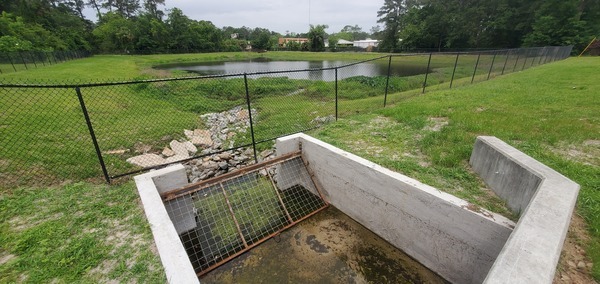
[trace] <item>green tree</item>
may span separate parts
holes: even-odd
[[[392,52],[398,50],[399,46],[399,33],[402,26],[404,16],[412,4],[409,0],[385,0],[383,5],[377,13],[378,18],[378,23],[384,24],[384,30],[382,36],[382,41],[379,45],[379,50],[392,51]]]
[[[170,35],[166,24],[158,19],[153,15],[149,13],[145,13],[136,18],[134,22],[135,26],[135,40],[136,38],[135,48],[137,52],[148,53],[163,52],[167,52],[167,46],[169,42]]]
[[[147,13],[151,15],[156,19],[160,21],[162,21],[163,15],[164,17],[164,12],[158,9],[158,5],[163,5],[165,4],[165,0],[144,0],[144,8],[146,12]]]
[[[362,28],[357,25],[351,26],[352,25],[347,25],[341,29],[340,34],[344,34],[344,36],[347,34],[347,37],[343,37],[345,39],[351,41],[353,41],[365,39],[369,36],[369,33],[363,31]]]
[[[535,12],[535,21],[532,25],[532,31],[526,35],[523,40],[524,45],[529,46],[560,45],[583,45],[586,40],[585,22],[581,20],[581,12],[579,9],[580,2],[575,0],[545,0]]]
[[[67,46],[62,39],[51,32],[45,29],[42,25],[33,23],[27,23],[23,17],[19,17],[3,11],[0,15],[0,39],[2,42],[2,51],[19,51],[42,50],[52,50],[57,49],[62,50],[67,49]]]
[[[327,35],[325,31],[328,27],[327,25],[310,25],[310,29],[308,33],[309,45],[309,50],[315,52],[325,51],[325,38]]]
[[[93,32],[94,35],[98,44],[98,49],[103,52],[112,53],[110,52],[128,53],[134,49],[135,37],[135,27],[133,21],[127,19],[119,13],[109,12],[103,16],[102,20]]]
[[[265,50],[270,50],[273,45],[273,44],[271,40],[271,33],[268,29],[256,28],[255,28],[250,35],[252,47],[256,49]]]

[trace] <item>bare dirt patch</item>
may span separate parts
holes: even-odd
[[[560,144],[554,147],[549,147],[551,151],[555,152],[566,159],[577,162],[587,165],[596,166],[600,166],[600,140],[587,140],[579,144]]]
[[[58,220],[64,216],[64,213],[60,212],[53,215],[46,216],[42,219],[38,218],[38,216],[28,217],[17,216],[9,220],[8,222],[10,225],[10,229],[18,232],[26,230],[34,227],[48,221]]]
[[[0,254],[0,265],[3,265],[7,263],[11,260],[15,258],[16,258],[16,256],[8,253],[3,252],[1,253]]]
[[[581,217],[574,213],[573,215],[567,236],[565,241],[553,283],[596,283],[591,274],[593,264],[587,255],[583,247],[591,240],[587,232],[585,221]]]
[[[399,124],[395,121],[387,117],[383,116],[377,116],[370,121],[368,127],[371,128],[376,128],[378,129],[388,127],[393,127]]]
[[[429,125],[425,126],[423,130],[429,131],[438,132],[442,130],[443,128],[449,124],[449,119],[446,117],[430,117],[429,119],[428,117]]]

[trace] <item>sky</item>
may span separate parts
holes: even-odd
[[[226,26],[239,27],[245,26],[251,28],[260,27],[284,34],[288,31],[298,33],[308,32],[309,24],[325,24],[330,27],[325,31],[329,33],[339,32],[346,25],[359,25],[366,33],[377,24],[377,12],[383,4],[383,0],[251,0],[165,0],[165,6],[159,6],[163,11],[175,7],[181,9],[185,15],[194,20],[205,20],[210,21],[219,28]],[[95,19],[93,10],[87,9],[86,18]]]

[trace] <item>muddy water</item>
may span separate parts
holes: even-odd
[[[203,283],[448,283],[443,279],[333,207],[329,208],[306,220],[204,276],[199,280]]]

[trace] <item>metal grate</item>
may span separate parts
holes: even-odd
[[[299,152],[283,156],[205,181],[168,192],[162,195],[165,205],[198,276],[204,275],[224,263],[327,207],[320,190],[316,186],[301,157]]]

